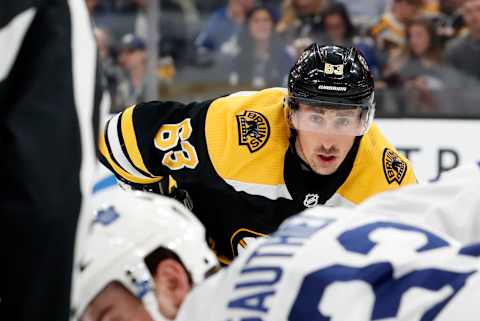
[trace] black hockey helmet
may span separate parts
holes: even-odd
[[[374,88],[374,80],[363,55],[354,47],[348,48],[337,46],[321,46],[315,43],[306,48],[289,73],[288,82],[288,96],[286,102],[290,113],[298,109],[299,103],[333,109],[345,109],[360,108],[363,122],[362,129],[358,135],[362,135],[369,128],[373,119],[375,109]]]

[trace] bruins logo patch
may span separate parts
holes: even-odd
[[[238,125],[239,141],[239,145],[246,145],[251,153],[255,152],[262,148],[268,140],[270,133],[270,129],[268,121],[266,117],[259,112],[251,111],[246,111],[241,115],[236,116]]]
[[[393,151],[391,149],[385,148],[383,155],[383,167],[386,178],[389,184],[396,182],[400,185],[402,181],[405,176],[407,169],[407,163],[403,160]]]

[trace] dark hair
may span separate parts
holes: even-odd
[[[267,11],[271,17],[274,25],[276,24],[278,20],[278,16],[277,15],[271,7],[267,5],[257,4],[247,11],[245,20],[247,24],[249,24],[248,23],[252,17],[252,16],[256,11],[263,10]]]
[[[193,282],[190,272],[188,271],[183,263],[176,253],[171,250],[164,247],[159,247],[150,253],[145,257],[144,261],[148,268],[151,275],[155,277],[157,267],[163,260],[168,259],[172,259],[180,263],[186,272],[190,286]]]
[[[355,35],[356,31],[349,14],[346,8],[343,3],[334,3],[325,8],[325,9],[322,13],[321,17],[322,17],[321,22],[323,31],[325,28],[325,20],[328,16],[337,15],[341,16],[345,24],[346,28],[345,38],[350,39]]]
[[[409,57],[414,57],[414,54],[411,49],[409,44],[410,38],[410,29],[414,26],[420,26],[424,28],[429,36],[429,46],[427,47],[426,56],[430,59],[432,59],[438,62],[441,58],[443,44],[442,37],[437,34],[436,26],[433,20],[425,17],[421,17],[415,19],[408,24],[406,29],[407,33],[406,34],[408,46],[407,47]]]
[[[424,1],[422,0],[396,0],[397,2],[404,1],[411,5],[419,8],[420,7],[424,4]]]
[[[239,43],[243,48],[247,45],[253,47],[253,39],[250,33],[249,25],[252,18],[255,13],[259,11],[264,11],[268,13],[271,19],[272,23],[272,37],[274,37],[275,33],[276,17],[274,13],[269,7],[262,5],[256,5],[247,12],[245,22],[243,27],[239,34],[238,39]]]

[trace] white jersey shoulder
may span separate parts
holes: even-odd
[[[473,321],[480,312],[478,301],[480,290],[480,243],[464,244],[447,233],[414,218],[414,212],[402,217],[400,211],[389,213],[376,210],[385,206],[380,195],[367,205],[351,210],[347,209],[319,207],[308,210],[285,221],[276,233],[250,247],[226,269],[213,278],[194,290],[185,303],[177,320],[249,320],[288,321],[332,320],[341,321],[396,320],[407,321],[420,320],[445,321],[450,320]],[[461,174],[461,170],[443,182],[415,188],[415,192],[449,186],[458,193],[444,199],[444,205],[454,207],[462,204],[456,204],[456,197],[474,189],[476,205],[464,210],[480,213],[480,168],[473,166]],[[412,195],[406,190],[399,190],[398,194],[407,195],[401,201],[408,202],[407,196]],[[421,215],[429,208],[425,207],[416,212]],[[205,297],[216,304],[205,304]],[[466,172],[470,178],[459,178]],[[382,205],[375,208],[375,203]],[[470,217],[470,213],[462,213]]]
[[[480,241],[480,218],[478,214],[480,207],[480,162],[465,165],[445,173],[440,181],[409,186],[398,190],[382,193],[367,200],[358,207],[357,211],[371,215],[387,215],[391,217],[400,217],[404,218],[408,216],[408,220],[413,223],[425,224],[454,238],[464,243]]]

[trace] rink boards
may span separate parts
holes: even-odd
[[[420,181],[434,180],[443,172],[462,164],[480,159],[480,119],[377,119],[376,121],[384,133],[393,144],[410,159],[414,166],[417,177]]]

